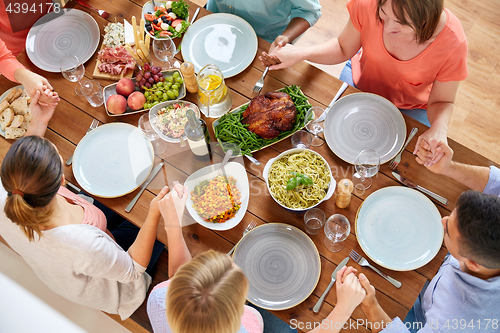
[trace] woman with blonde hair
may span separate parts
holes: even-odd
[[[125,252],[106,231],[106,218],[98,208],[61,186],[65,182],[63,161],[55,146],[48,140],[36,135],[29,135],[14,142],[2,162],[0,173],[1,182],[0,191],[0,234],[12,249],[22,256],[38,276],[50,289],[73,302],[110,313],[119,314],[123,320],[127,318],[142,304],[152,279],[145,271],[152,254],[160,217],[158,201],[168,193],[166,186],[151,203],[148,215],[133,244]],[[53,105],[39,106],[37,97],[32,103],[33,123],[28,130],[29,134],[44,135],[47,124],[54,110]]]

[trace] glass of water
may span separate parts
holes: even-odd
[[[291,140],[293,147],[297,148],[301,148],[305,149],[310,147],[311,145],[312,139],[312,135],[308,132],[303,130],[299,130],[292,135]]]
[[[347,238],[350,232],[350,224],[348,220],[344,215],[339,214],[335,214],[330,216],[326,222],[324,228],[325,236],[324,240],[324,244],[327,249],[332,252],[338,252],[344,247],[346,238]]]
[[[325,214],[321,209],[317,208],[312,208],[307,211],[304,216],[304,218],[305,228],[308,234],[314,235],[318,234],[323,226],[326,218]]]
[[[167,142],[160,138],[158,134],[154,128],[157,118],[150,119],[149,114],[150,113],[146,113],[139,118],[138,124],[138,128],[141,130],[148,140],[152,142],[155,154],[161,154],[165,152],[168,146]]]
[[[367,149],[360,152],[356,158],[355,162],[355,166],[356,172],[353,177],[353,183],[355,184],[355,188],[359,190],[363,190],[367,189],[371,186],[373,181],[372,177],[376,175],[379,170],[380,166],[380,158],[377,152],[371,149]]]
[[[81,90],[83,94],[86,98],[89,103],[94,107],[96,107],[101,106],[104,102],[104,94],[101,86],[99,82],[93,80],[89,80],[85,79],[80,82],[84,81],[81,85]]]

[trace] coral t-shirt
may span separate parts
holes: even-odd
[[[467,44],[465,34],[458,18],[445,8],[447,19],[443,29],[429,46],[417,56],[411,60],[401,61],[395,58],[386,50],[383,40],[383,24],[379,23],[376,17],[377,5],[375,0],[351,0],[346,4],[354,27],[361,33],[361,51],[352,58],[352,66],[353,80],[356,87],[363,91],[377,94],[386,98],[399,108],[404,109],[422,108],[427,110],[427,103],[434,80],[442,82],[457,81],[463,80],[468,76],[467,63]]]

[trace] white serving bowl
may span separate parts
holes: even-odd
[[[295,212],[304,212],[319,205],[322,202],[327,200],[331,198],[335,191],[336,186],[336,182],[331,172],[329,165],[325,159],[318,153],[314,151],[309,149],[298,148],[294,148],[284,152],[280,154],[276,157],[268,161],[265,166],[263,172],[263,176],[266,182],[267,187],[269,192],[273,198],[279,205],[288,210]],[[294,209],[286,206],[281,203],[276,199],[271,191],[268,180],[268,175],[271,167],[274,162],[284,156],[303,152],[303,151],[307,150],[312,153],[320,157],[324,162],[327,167],[330,178],[330,182],[328,190],[325,197],[313,206],[305,208]]]

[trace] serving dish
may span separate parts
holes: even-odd
[[[150,109],[132,110],[128,105],[126,111],[122,114],[113,114],[108,111],[107,107],[106,102],[110,96],[117,94],[116,89],[117,82],[106,86],[103,89],[105,101],[104,105],[105,105],[106,112],[108,116],[123,116],[137,113],[146,111]],[[183,99],[186,95],[186,91],[183,77],[181,72],[177,69],[172,69],[170,70],[162,71],[163,77],[171,76],[174,72],[178,72],[183,81],[182,85],[179,89],[179,95],[176,99]],[[137,86],[135,91],[140,91]],[[135,77],[131,79],[135,83]]]
[[[224,168],[225,173],[227,177],[233,177],[236,181],[236,186],[241,194],[241,205],[235,216],[223,223],[215,223],[207,222],[199,216],[193,206],[193,202],[191,196],[191,192],[194,191],[195,186],[199,185],[201,181],[210,180],[215,176],[219,168],[220,163],[207,166],[193,173],[186,179],[185,184],[188,188],[189,192],[188,198],[186,202],[186,208],[194,220],[205,227],[214,230],[228,230],[239,224],[245,215],[248,206],[249,198],[249,184],[247,174],[244,166],[236,162],[228,162]]]
[[[302,129],[308,124],[314,120],[314,112],[310,119],[305,119],[306,111],[304,111],[302,115],[297,115],[297,119],[299,119],[299,124],[294,126],[294,130],[281,132],[279,136],[273,139],[266,140],[247,130],[246,131],[262,144],[258,149],[250,148],[238,137],[230,141],[224,140],[220,134],[217,127],[221,124],[224,117],[234,115],[237,113],[243,113],[246,108],[251,102],[248,102],[230,111],[226,114],[213,121],[212,125],[216,138],[220,145],[225,145],[229,143],[231,145],[236,145],[240,147],[242,155],[251,155],[251,153],[255,152],[268,147],[289,137],[298,131]],[[294,86],[290,86],[276,90],[284,93],[288,89],[296,90],[296,93],[303,95],[305,99],[301,105],[308,109],[311,107],[307,98],[300,89],[300,87]],[[293,96],[291,96],[295,106],[297,107],[299,103],[299,100]]]
[[[200,112],[198,107],[193,103],[188,101],[172,100],[173,101],[168,101],[160,103],[152,107],[149,111],[149,120],[157,118],[157,121],[151,122],[153,128],[164,141],[175,143],[180,142],[182,137],[186,138],[186,134],[182,134],[181,137],[174,137],[175,136],[165,134],[159,126],[161,123],[156,113],[163,108],[176,104],[182,103],[187,106],[194,111],[197,118],[201,117],[200,116]],[[182,120],[187,121],[187,116],[184,116]]]
[[[149,174],[153,166],[154,158],[154,151],[151,143],[137,127],[124,123],[117,122],[102,125],[86,134],[78,144],[74,153],[72,167],[74,176],[81,187],[90,194],[101,197],[111,198],[123,196],[133,191],[142,184]]]
[[[257,37],[251,25],[241,18],[232,14],[220,13],[216,13],[199,18],[187,31],[182,39],[181,46],[181,52],[184,60],[193,63],[197,74],[206,64],[214,64],[220,69],[224,77],[227,78],[234,76],[240,73],[250,65],[254,59],[258,49]]]
[[[269,223],[257,227],[248,232],[238,243],[233,256],[234,261],[243,271],[249,282],[249,291],[247,297],[248,301],[262,308],[270,310],[283,310],[296,306],[309,297],[316,287],[321,271],[321,265],[319,253],[314,243],[305,233],[293,226],[281,223]]]
[[[4,100],[11,91],[16,88],[18,89],[22,89],[24,92],[24,87],[21,85],[10,88],[0,95],[0,103]],[[0,136],[5,137],[5,131],[0,125]],[[1,111],[0,113],[1,115],[3,111]],[[29,103],[28,106],[29,108]]]
[[[368,196],[358,210],[355,223],[356,236],[361,247],[368,257],[377,264],[386,268],[399,271],[406,271],[413,270],[425,265],[435,257],[441,247],[444,233],[440,213],[431,200],[421,193],[413,189],[399,186],[381,188]]]
[[[26,40],[26,52],[30,60],[40,69],[50,72],[60,72],[59,61],[63,56],[68,54],[76,56],[83,64],[92,57],[98,46],[100,38],[100,32],[99,27],[95,20],[88,13],[75,9],[63,9],[57,13],[52,11],[42,17],[33,25],[28,34]]]
[[[155,12],[154,7],[151,1],[145,2],[142,8],[142,12],[141,17],[145,19],[145,14],[151,13]],[[156,6],[164,6],[164,4],[168,1],[160,1],[156,0],[155,2]],[[160,40],[165,39],[165,37],[157,37],[153,35],[150,34],[150,38]],[[189,23],[189,14],[187,17],[183,19],[185,21]],[[148,32],[145,27],[144,32],[148,34]],[[173,0],[173,2],[177,2],[179,0]],[[174,37],[175,38],[179,36]]]
[[[303,212],[310,209],[315,207],[322,202],[330,199],[334,193],[336,186],[336,182],[332,174],[328,164],[324,158],[318,153],[312,150],[300,148],[294,148],[284,152],[280,154],[276,157],[269,160],[266,164],[263,171],[263,177],[266,182],[266,185],[271,196],[279,205],[288,210],[296,212]],[[271,190],[269,183],[269,172],[271,167],[275,162],[284,157],[295,154],[304,152],[305,151],[309,152],[319,157],[323,161],[325,166],[328,171],[328,175],[330,176],[330,180],[327,192],[324,198],[319,201],[315,204],[309,207],[305,208],[292,208],[288,207],[277,200],[275,196]]]
[[[370,149],[376,150],[380,157],[380,164],[388,162],[399,152],[403,145],[406,137],[406,124],[400,111],[388,100],[380,96],[369,93],[354,93],[341,98],[332,107],[328,113],[325,121],[324,132],[326,141],[331,150],[340,158],[353,165],[357,156],[361,150]]]

